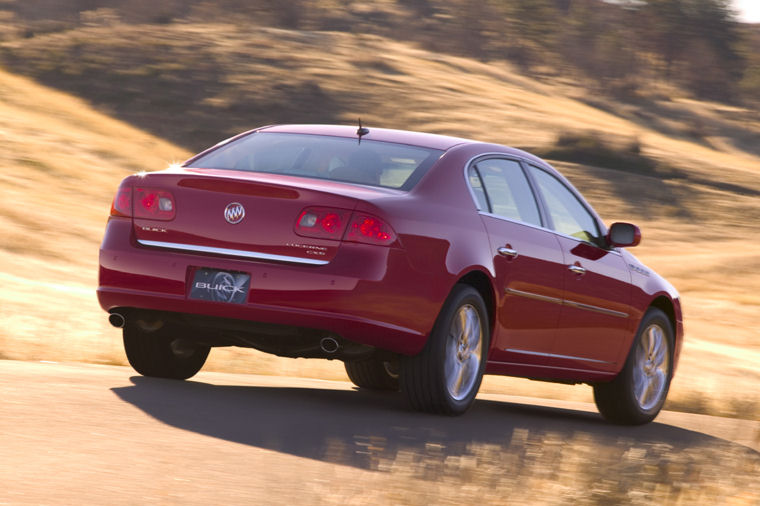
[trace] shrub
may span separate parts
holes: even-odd
[[[636,138],[621,142],[604,138],[601,134],[594,132],[564,132],[559,135],[552,147],[544,149],[533,149],[537,154],[545,158],[587,164],[601,167],[647,174],[653,174],[657,172],[658,166],[657,162],[643,155],[640,142]]]

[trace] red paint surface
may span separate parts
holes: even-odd
[[[328,331],[349,340],[404,354],[420,352],[446,297],[457,282],[475,272],[483,281],[484,299],[491,301],[492,339],[487,372],[557,380],[590,381],[612,377],[621,369],[639,322],[647,308],[657,301],[670,306],[676,330],[676,361],[680,352],[683,329],[678,294],[670,285],[624,250],[599,248],[546,229],[479,213],[468,188],[464,170],[472,158],[487,153],[535,163],[558,174],[534,156],[507,147],[419,133],[374,129],[363,139],[401,143],[445,150],[444,154],[410,192],[303,177],[186,167],[127,177],[121,188],[147,187],[172,194],[177,213],[171,221],[112,216],[108,222],[100,251],[99,301],[103,309],[140,308],[306,327]],[[367,214],[387,224],[396,236],[389,246],[296,234],[296,222],[309,207],[344,210],[344,217]],[[246,304],[228,304],[187,299],[194,270],[201,267],[247,273],[252,277]],[[324,261],[322,266],[161,249],[138,244],[138,240],[178,243]],[[273,126],[272,131],[355,137],[355,127],[313,126]],[[235,201],[245,206],[245,218],[235,226],[224,220],[224,208]],[[567,300],[629,315],[624,318],[563,304]],[[502,245],[518,251],[517,258],[508,258],[496,252]],[[567,270],[573,264],[588,270],[581,276]],[[534,298],[511,294],[510,289],[539,296]]]

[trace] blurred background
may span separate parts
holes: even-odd
[[[130,172],[161,169],[233,134],[265,124],[295,122],[355,124],[416,130],[477,138],[527,149],[550,160],[583,192],[608,223],[617,220],[633,221],[642,227],[645,240],[633,252],[682,291],[686,322],[685,348],[666,409],[750,419],[760,419],[760,347],[758,314],[760,307],[760,39],[757,3],[716,0],[217,0],[0,0],[0,283],[0,358],[126,364],[119,332],[109,326],[96,300],[98,246],[117,183]],[[206,370],[345,379],[341,363],[282,359],[247,350],[213,350]],[[483,390],[590,402],[591,389],[487,377]]]

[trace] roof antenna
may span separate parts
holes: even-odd
[[[360,117],[359,119],[359,127],[356,132],[356,133],[358,137],[358,142],[360,145],[362,136],[366,135],[370,132],[368,128],[362,126],[361,119]]]

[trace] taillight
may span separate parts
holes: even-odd
[[[173,195],[168,191],[156,189],[137,187],[134,192],[134,216],[137,218],[145,218],[159,220],[172,220],[175,216],[175,204]]]
[[[128,186],[123,186],[118,189],[113,201],[111,209],[111,215],[118,216],[144,218],[158,220],[170,220],[174,218],[176,213],[174,197],[170,192],[164,190],[145,188],[139,188],[133,189]]]
[[[389,245],[396,241],[396,235],[392,228],[382,220],[376,217],[362,213],[353,213],[345,238],[346,241],[351,241],[379,245]]]
[[[329,208],[315,207],[311,207],[303,210],[300,214],[296,222],[295,231],[298,235],[315,238],[340,239],[343,235],[347,225],[350,212],[346,210]]]
[[[112,203],[110,215],[115,216],[132,217],[132,202],[131,187],[120,186]]]
[[[382,220],[369,214],[356,212],[352,213],[346,210],[321,207],[310,207],[303,210],[298,216],[295,226],[295,232],[299,235],[307,237],[350,241],[378,245],[390,245],[396,241],[396,235],[392,228]]]

